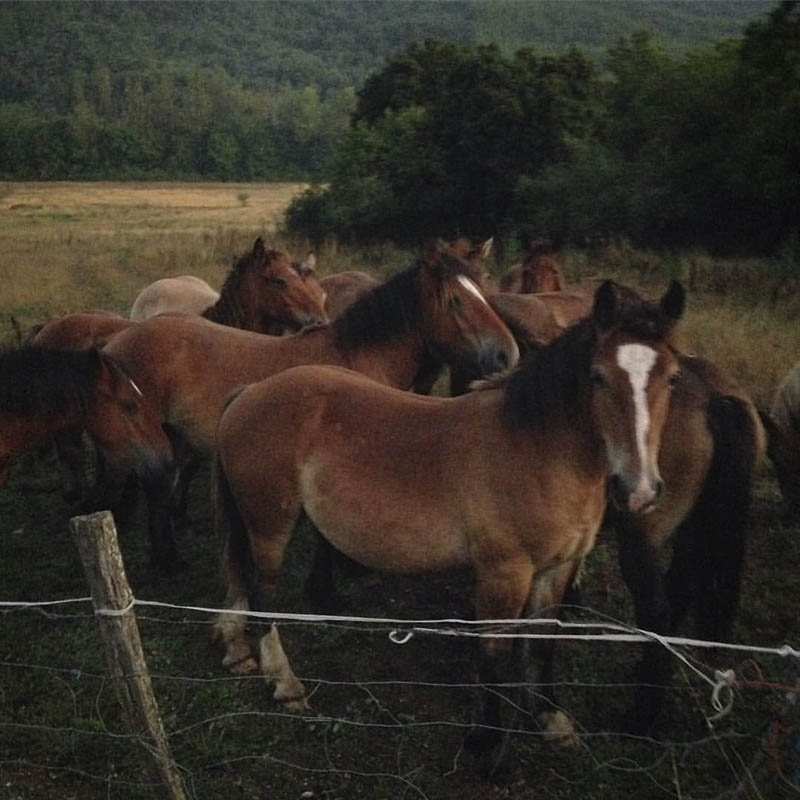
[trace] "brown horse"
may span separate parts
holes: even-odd
[[[325,308],[330,319],[335,319],[342,315],[344,310],[362,295],[375,288],[380,283],[380,279],[364,271],[348,270],[322,277],[319,282],[326,295]]]
[[[135,383],[114,359],[93,349],[85,351],[66,351],[35,347],[25,347],[0,353],[0,482],[5,480],[11,460],[17,455],[37,449],[62,431],[80,427],[87,430],[108,462],[121,470],[135,470],[147,476],[164,474],[172,457],[172,449],[160,423]]]
[[[769,413],[762,414],[761,417],[768,430],[768,455],[774,467],[783,500],[785,513],[793,517],[800,513],[800,362],[792,367],[780,382],[775,392]]]
[[[672,635],[690,611],[694,613],[702,637],[718,640],[728,637],[737,606],[752,485],[757,465],[765,450],[765,434],[753,402],[735,380],[704,358],[679,355],[680,376],[676,382],[664,430],[659,467],[667,489],[659,505],[649,513],[623,513],[611,508],[608,520],[616,532],[622,574],[633,596],[637,627],[663,635]],[[671,674],[673,658],[660,644],[646,645],[643,658],[637,669],[637,695],[628,725],[638,732],[646,732],[652,727],[663,704],[664,686]]]
[[[294,265],[286,254],[277,250],[266,250],[260,236],[255,242],[252,250],[237,260],[228,274],[218,296],[203,280],[191,276],[161,279],[146,287],[135,300],[130,313],[131,320],[140,322],[160,313],[172,312],[199,314],[210,320],[222,324],[267,333],[275,332],[276,328],[295,331],[307,325],[324,323],[328,320],[323,307],[324,296],[313,273],[313,264]],[[217,298],[212,299],[209,291]]]
[[[542,239],[532,242],[521,262],[510,267],[501,277],[499,281],[500,292],[531,293],[551,292],[564,290],[565,286],[562,270],[555,258],[552,244],[547,240]]]
[[[218,435],[218,495],[230,531],[226,549],[227,605],[234,610],[269,610],[274,600],[285,549],[303,513],[336,550],[367,567],[409,573],[471,566],[475,576],[475,603],[478,619],[514,619],[558,606],[580,560],[591,550],[605,512],[607,491],[616,505],[630,512],[646,512],[663,492],[657,459],[672,383],[679,367],[669,341],[684,304],[684,289],[675,281],[659,303],[621,307],[611,283],[598,290],[592,315],[547,346],[532,353],[508,376],[487,382],[487,388],[456,398],[422,397],[380,386],[347,370],[318,367],[295,368],[246,388],[231,401],[220,420]],[[534,659],[524,666],[507,638],[484,639],[480,679],[491,684],[508,681],[549,682],[553,644],[537,641]],[[292,672],[275,628],[260,641],[258,667],[275,685],[274,697],[294,710],[305,706],[304,688]],[[236,672],[257,667],[244,633],[245,619],[240,613],[222,615],[215,629],[227,648],[223,664]],[[492,767],[501,750],[500,729],[510,727],[501,717],[510,708],[493,693],[482,710],[481,722],[488,726],[474,743],[487,748]],[[564,715],[548,707],[540,718],[545,727],[570,731]]]
[[[423,361],[431,352],[444,361],[474,364],[485,374],[514,365],[519,351],[507,327],[498,319],[475,284],[464,275],[464,263],[446,246],[430,245],[418,262],[365,294],[330,325],[306,330],[288,337],[270,337],[216,325],[197,317],[164,315],[155,317],[118,334],[105,349],[125,364],[153,401],[161,419],[193,449],[208,454],[215,448],[217,423],[227,395],[239,385],[254,382],[298,364],[323,363],[347,366],[385,384],[404,389],[409,388]],[[168,520],[157,508],[166,500],[163,494],[150,503],[155,560],[168,568],[175,557],[171,533],[165,526]]]
[[[102,348],[112,336],[136,323],[110,312],[95,311],[71,314],[49,321],[40,327],[31,338],[30,344],[41,347],[72,350],[86,350],[93,347]]]

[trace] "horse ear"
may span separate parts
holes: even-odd
[[[310,250],[307,254],[303,264],[307,269],[308,271],[312,271],[316,269],[317,263],[315,252]]]
[[[253,255],[259,259],[264,257],[264,253],[265,251],[263,239],[259,236],[255,241],[253,248]]]
[[[442,243],[438,240],[430,240],[424,245],[422,253],[422,259],[426,266],[431,267],[440,265],[441,263]]]
[[[593,308],[593,316],[598,326],[602,330],[607,330],[611,328],[616,320],[618,312],[618,304],[616,291],[614,281],[609,279],[604,281],[597,290],[595,294]]]
[[[480,248],[480,258],[484,259],[488,258],[491,253],[493,245],[493,241],[494,237],[492,236],[483,243]]]
[[[680,319],[683,314],[685,307],[686,294],[683,285],[678,281],[673,279],[670,284],[660,303],[661,310],[667,318],[673,321]]]

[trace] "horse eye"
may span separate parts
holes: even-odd
[[[275,277],[269,276],[267,278],[267,282],[280,288],[285,288],[287,284],[286,280],[281,277]]]
[[[599,369],[593,368],[590,373],[590,379],[593,384],[597,386],[601,386],[605,384],[605,380],[602,374]]]
[[[669,388],[673,388],[679,381],[681,377],[680,371],[677,371],[670,375],[668,381]]]
[[[455,311],[459,311],[463,306],[463,302],[461,298],[457,296],[453,295],[449,300],[448,305],[451,310]]]

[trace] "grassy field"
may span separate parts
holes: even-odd
[[[709,724],[711,686],[686,664],[679,664],[669,691],[665,719],[653,739],[617,733],[617,719],[631,698],[630,671],[637,654],[631,645],[571,642],[559,647],[559,699],[577,723],[582,742],[576,751],[560,751],[522,732],[513,738],[523,764],[523,781],[504,788],[479,783],[461,745],[472,696],[471,645],[463,640],[419,635],[403,646],[390,643],[386,626],[287,625],[283,639],[297,671],[312,687],[313,717],[291,719],[279,713],[259,679],[231,679],[220,669],[220,654],[209,646],[209,614],[147,607],[138,611],[142,637],[170,744],[192,797],[269,798],[491,800],[502,798],[777,798],[797,796],[800,771],[797,696],[799,665],[793,658],[741,650],[684,648],[691,664],[713,680],[714,669],[736,669],[737,682],[731,712]],[[298,185],[174,184],[0,184],[0,338],[12,339],[11,315],[24,327],[62,313],[100,307],[126,314],[140,288],[158,277],[191,272],[219,286],[230,264],[259,234],[299,255],[309,243],[289,241],[279,233],[280,214]],[[156,797],[136,745],[127,736],[106,671],[101,641],[89,604],[84,602],[40,610],[5,611],[0,618],[0,800]],[[686,348],[711,357],[736,375],[760,405],[766,406],[779,379],[800,356],[800,303],[783,263],[722,261],[703,254],[645,254],[621,245],[593,254],[575,251],[563,254],[568,278],[605,273],[656,294],[673,275],[693,285],[685,328]],[[84,597],[89,593],[66,524],[72,510],[62,501],[51,455],[19,463],[0,493],[0,601],[32,602]],[[759,470],[736,644],[769,647],[800,643],[800,522],[781,518],[777,488],[768,463]],[[182,606],[218,607],[223,598],[206,473],[192,486],[192,527],[179,541],[190,572],[173,581],[152,573],[148,565],[143,509],[120,543],[135,596]],[[414,618],[470,616],[468,583],[462,574],[431,579],[340,576],[343,614]],[[583,600],[596,613],[632,622],[630,604],[617,570],[614,544],[604,536],[590,560]],[[371,265],[382,273],[409,263],[413,255],[388,248],[346,250],[328,246],[318,254],[321,272]],[[294,543],[282,593],[282,610],[307,610],[298,585],[308,560],[308,530]]]

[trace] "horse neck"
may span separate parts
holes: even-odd
[[[410,388],[422,365],[427,362],[425,358],[429,351],[417,331],[406,330],[398,333],[384,341],[357,346],[346,352],[340,348],[344,365],[388,386],[404,389]]]
[[[229,278],[224,284],[217,302],[204,311],[201,316],[213,322],[227,326],[245,329],[252,327],[241,304],[238,293],[238,280],[236,287],[231,286],[232,282]]]

